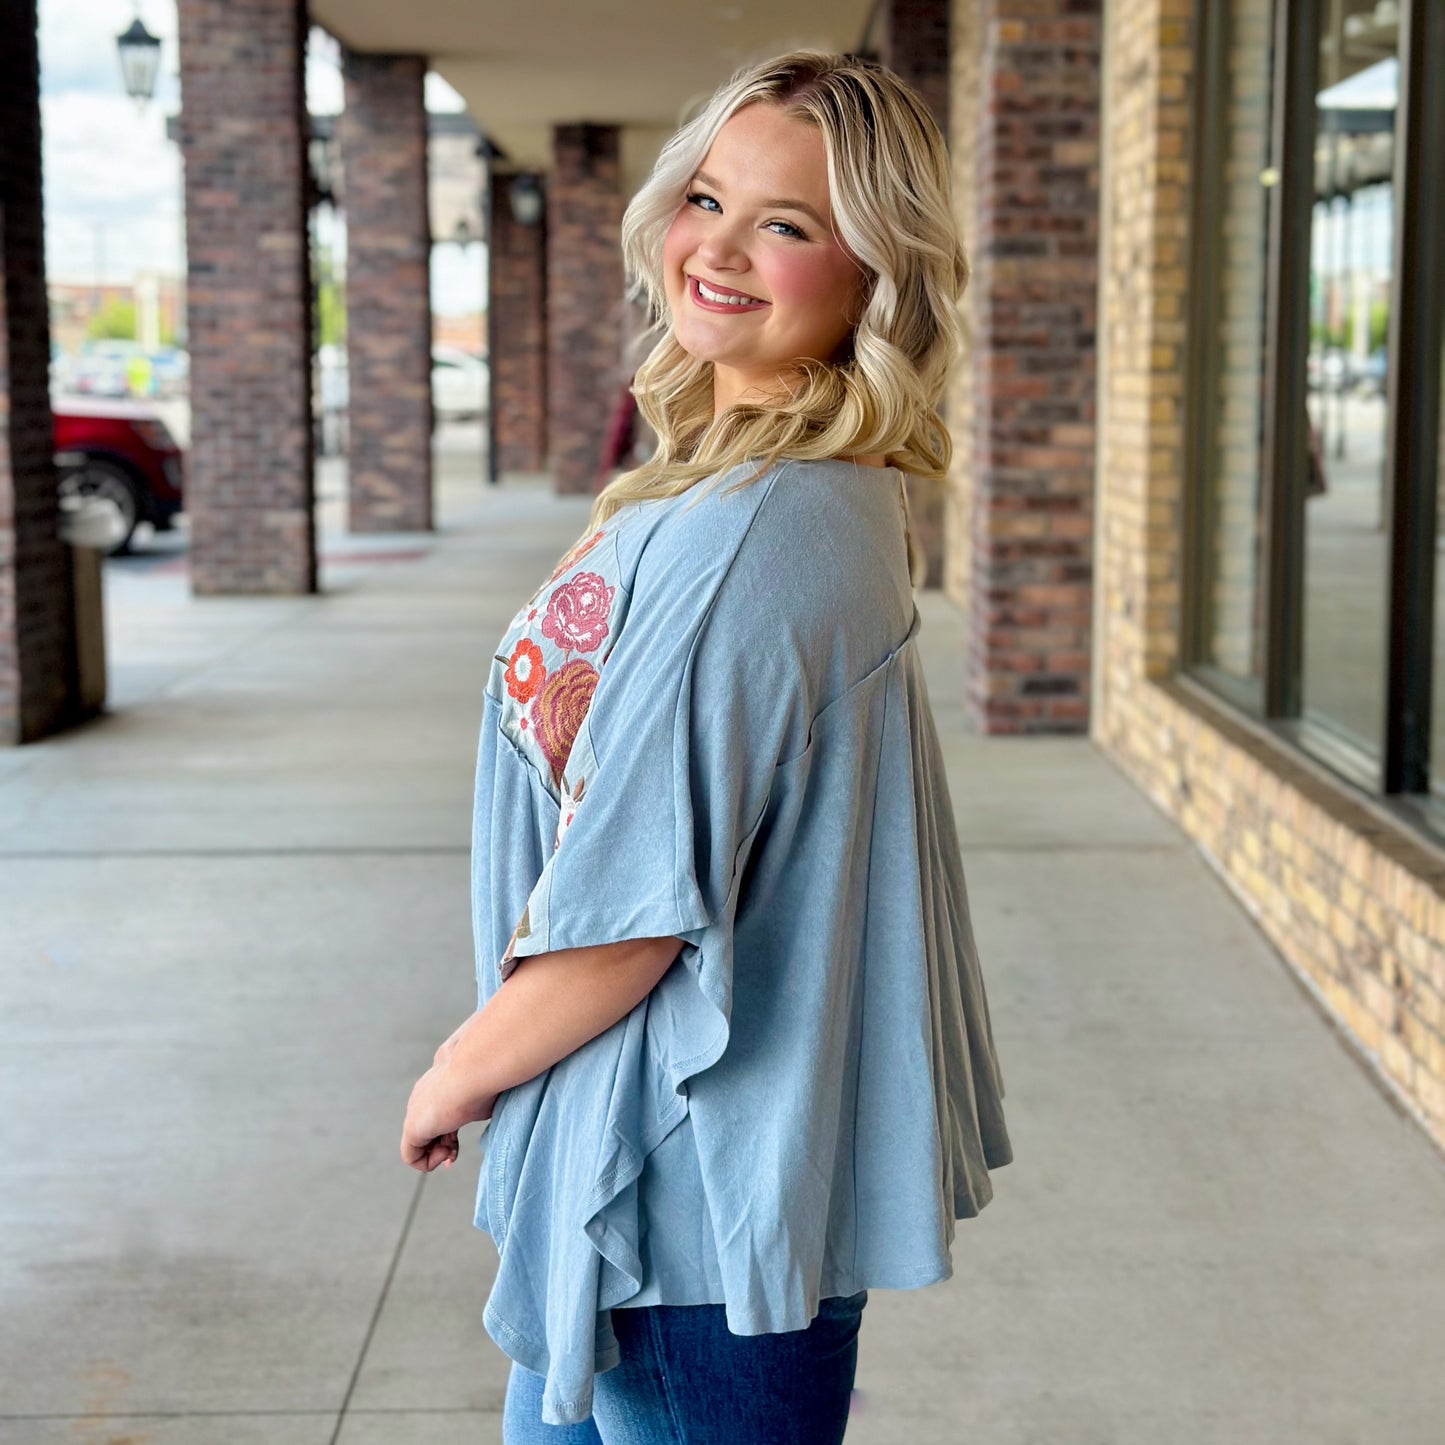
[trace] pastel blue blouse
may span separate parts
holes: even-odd
[[[788,460],[745,486],[757,463],[723,472],[678,497],[628,503],[569,553],[512,620],[492,662],[483,697],[472,843],[472,892],[479,1007],[534,953],[672,934],[684,945],[662,980],[626,1017],[537,1077],[501,1094],[484,1134],[474,1222],[494,1238],[500,1263],[482,1322],[504,1353],[544,1377],[543,1422],[573,1424],[590,1416],[594,1377],[619,1361],[610,1309],[647,1303],[722,1303],[737,1335],[805,1328],[822,1298],[872,1288],[911,1289],[950,1277],[954,1220],[975,1216],[993,1195],[988,1171],[1011,1161],[997,1062],[945,774],[916,642],[920,623],[909,575],[901,473],[840,462]]]

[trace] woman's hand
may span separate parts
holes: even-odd
[[[446,1063],[433,1065],[415,1084],[410,1094],[402,1132],[400,1151],[403,1163],[422,1172],[430,1172],[439,1166],[449,1167],[459,1154],[458,1130],[465,1123],[490,1118],[496,1095],[482,1102],[481,1109],[470,1113],[467,1118],[460,1118],[451,1092],[446,1087]],[[438,1049],[438,1054],[455,1047],[454,1036]]]

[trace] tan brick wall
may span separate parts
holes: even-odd
[[[1188,165],[1192,67],[1191,0],[1133,0],[1108,7],[1106,102],[1110,116],[1100,308],[1105,357],[1101,393],[1097,552],[1099,674],[1090,734],[1204,853],[1265,934],[1437,1140],[1445,1147],[1445,877],[1438,850],[1401,835],[1310,760],[1282,754],[1225,709],[1191,701],[1188,687],[1169,681],[1178,664],[1183,508],[1183,349],[1187,311]]]

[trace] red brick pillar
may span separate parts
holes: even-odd
[[[305,0],[178,0],[182,109],[179,128],[185,162],[192,443],[186,477],[192,587],[196,594],[290,594],[316,591],[311,363],[311,288],[308,247],[304,59],[308,24]]]
[[[557,492],[591,492],[597,474],[608,423],[623,383],[621,311],[624,303],[620,232],[623,203],[619,180],[619,126],[565,123],[554,127],[554,170],[550,188],[547,245],[547,419],[550,463]]]
[[[345,111],[340,123],[346,187],[349,486],[349,527],[352,532],[423,531],[432,529],[430,231],[427,198],[427,127],[424,97],[425,57],[414,55],[377,55],[348,52],[345,59]]]
[[[50,341],[44,270],[39,99],[35,0],[19,0],[0,11],[0,262],[0,745],[27,742],[56,731],[80,715],[70,548],[59,540],[48,374]]]
[[[949,137],[950,0],[883,0],[879,17],[880,50],[883,63],[924,97],[945,138]],[[944,580],[944,486],[908,477],[907,482],[912,534],[928,560],[924,586],[939,587]],[[940,414],[946,414],[946,408],[940,404]]]
[[[523,225],[514,218],[510,189],[517,175],[493,170],[489,188],[489,252],[488,343],[491,393],[489,419],[493,479],[509,472],[537,473],[547,468],[546,234],[547,222],[545,206],[535,225]],[[523,183],[542,187],[541,177],[528,172]]]
[[[1098,260],[1098,175],[1102,0],[1056,0],[1052,8],[1031,0],[983,0],[977,18],[979,95],[957,97],[976,117],[976,193],[973,203],[973,426],[970,473],[971,551],[967,704],[971,725],[989,733],[1085,732],[1089,707],[1095,431],[1095,343]]]
[[[951,12],[950,0],[884,0],[880,16],[881,56],[883,63],[919,93],[927,103],[945,137],[949,135],[950,108]]]

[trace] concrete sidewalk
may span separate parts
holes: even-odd
[[[585,519],[587,499],[554,499],[538,482],[483,487],[473,454],[444,449],[437,535],[355,539],[324,530],[326,596],[300,599],[190,599],[176,547],[107,565],[113,714],[82,731],[0,756],[0,1433],[5,1445],[483,1445],[498,1441],[507,1363],[479,1322],[496,1255],[471,1222],[477,1153],[473,1129],[455,1169],[424,1178],[398,1163],[397,1137],[409,1085],[474,1001],[466,850],[481,689],[493,643]],[[958,1224],[952,1280],[920,1291],[873,1291],[865,1315],[850,1445],[1440,1445],[1445,1437],[1445,1164],[1358,1062],[1193,848],[1085,739],[980,739],[961,725],[958,617],[937,593],[920,597],[936,715],[947,753],[1017,1156],[982,1217]]]

